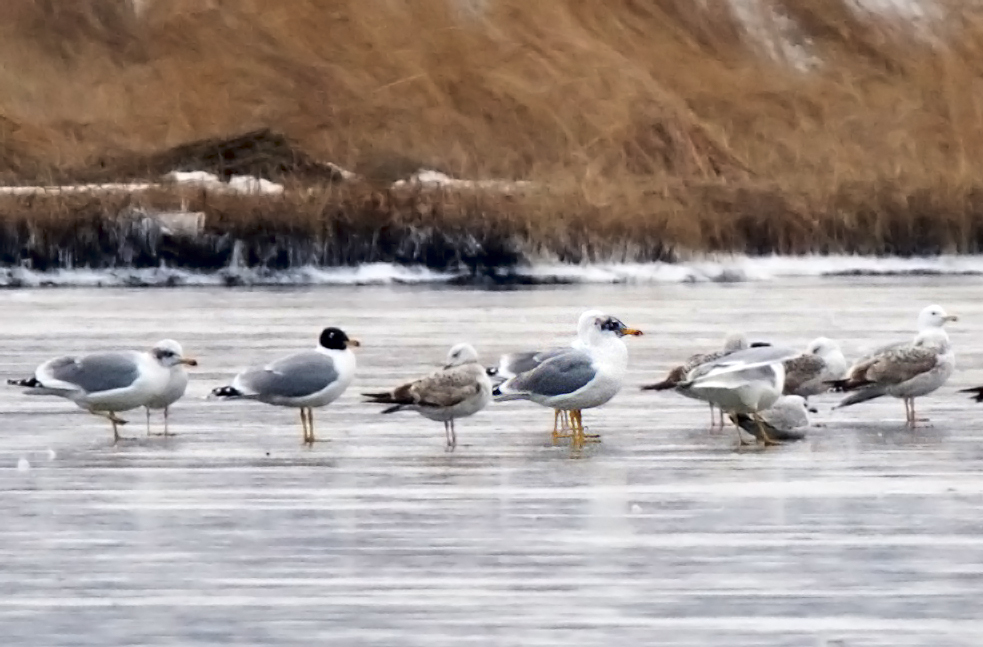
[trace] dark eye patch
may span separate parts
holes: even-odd
[[[624,324],[619,320],[613,317],[609,317],[601,323],[600,330],[611,331],[616,331],[620,330],[624,328]]]

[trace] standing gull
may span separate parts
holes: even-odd
[[[817,413],[816,409],[808,407],[805,398],[799,395],[783,395],[770,407],[760,412],[761,422],[766,431],[769,438],[782,442],[803,440],[810,423],[808,413]],[[750,434],[759,440],[764,440],[757,424],[750,415],[742,413],[731,414],[732,421],[741,429]]]
[[[479,364],[477,352],[470,344],[462,343],[450,348],[445,366],[427,376],[404,384],[389,392],[363,394],[372,403],[395,405],[382,410],[384,414],[405,410],[416,411],[428,419],[444,423],[447,450],[453,450],[456,446],[455,419],[470,416],[484,409],[491,399],[492,385],[484,367]]]
[[[8,380],[8,384],[26,388],[27,395],[47,395],[65,398],[91,413],[108,419],[112,424],[114,443],[120,440],[118,426],[128,423],[115,414],[144,406],[161,396],[167,389],[171,376],[171,368],[180,365],[197,366],[195,359],[182,357],[179,346],[175,349],[173,341],[165,340],[156,344],[149,352],[133,351],[101,352],[78,357],[64,356],[49,360],[38,367],[33,377],[19,380]]]
[[[843,378],[847,369],[846,361],[838,343],[825,337],[819,337],[810,343],[804,354],[785,361],[784,365],[786,373],[784,394],[801,396],[805,398],[824,393],[830,389],[828,382]]]
[[[552,358],[565,353],[571,349],[585,349],[586,345],[579,335],[566,347],[557,347],[536,351],[522,351],[505,354],[501,356],[498,365],[487,368],[487,373],[492,379],[496,387],[508,379],[533,370],[545,361]],[[561,438],[569,436],[562,434],[570,428],[568,411],[556,409],[554,413],[554,426],[552,432],[552,438],[554,445]],[[584,316],[590,313],[585,313],[581,317],[580,324],[584,324]],[[585,328],[585,325],[578,325],[578,331]]]
[[[317,348],[283,357],[263,367],[249,368],[238,374],[230,385],[214,389],[211,395],[218,398],[254,400],[278,406],[299,408],[303,434],[303,443],[311,445],[315,442],[313,408],[326,406],[341,396],[353,379],[356,366],[355,356],[348,346],[360,346],[359,341],[349,338],[340,328],[330,327],[322,330]]]
[[[738,333],[732,333],[725,338],[722,350],[691,355],[684,364],[675,367],[671,370],[663,381],[641,387],[641,390],[654,390],[659,391],[673,389],[681,382],[685,381],[690,372],[697,367],[725,356],[737,351],[746,349],[750,346],[745,335]],[[715,406],[710,402],[711,422],[711,430],[716,426],[716,419],[714,413]],[[724,426],[723,411],[720,412],[720,427]],[[680,392],[688,397],[695,398],[692,394]]]
[[[496,388],[494,393],[499,401],[526,399],[555,410],[569,411],[572,425],[572,444],[575,449],[581,448],[586,440],[581,410],[603,405],[618,393],[627,370],[628,352],[622,338],[627,335],[642,335],[640,331],[628,328],[622,321],[598,311],[588,311],[581,315],[578,326],[578,337],[584,348],[571,348],[544,361],[533,369],[510,378]]]
[[[164,437],[169,435],[168,423],[169,407],[183,396],[189,382],[189,376],[184,363],[179,363],[170,367],[170,374],[168,383],[164,391],[150,399],[145,406],[147,423],[147,435],[152,435],[150,431],[150,423],[151,409],[162,409],[164,418]],[[180,344],[173,340],[164,340],[157,345],[166,347],[179,356],[183,356],[183,350]]]
[[[953,373],[955,362],[955,355],[944,327],[945,323],[958,320],[957,316],[949,315],[939,306],[934,305],[923,308],[918,319],[920,331],[912,342],[886,345],[865,356],[851,367],[845,379],[831,381],[830,385],[838,392],[853,392],[833,408],[841,408],[887,395],[904,400],[906,414],[906,426],[914,428],[917,424],[914,402],[915,398],[930,394],[943,385]]]
[[[688,375],[686,380],[676,386],[677,391],[706,401],[731,414],[748,414],[759,428],[760,440],[767,445],[778,444],[778,440],[769,436],[759,413],[775,404],[782,395],[785,376],[784,361],[799,354],[797,350],[773,346],[761,346],[735,352],[697,367]],[[743,439],[738,431],[739,444],[744,444]]]

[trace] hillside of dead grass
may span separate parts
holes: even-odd
[[[628,240],[648,249],[677,248],[757,252],[858,251],[877,253],[977,252],[983,245],[983,20],[968,6],[944,3],[928,18],[856,11],[852,0],[763,0],[740,16],[724,0],[706,0],[704,8],[688,0],[349,0],[145,0],[138,15],[125,0],[7,0],[0,5],[0,176],[9,181],[62,180],[127,156],[153,155],[188,142],[268,127],[282,133],[309,155],[359,172],[371,180],[393,165],[438,167],[459,177],[531,179],[548,189],[527,197],[485,197],[479,210],[465,212],[500,227],[510,227],[550,249],[614,248]],[[420,217],[377,185],[345,188],[346,202],[333,189],[319,218],[371,218],[368,211],[339,212],[335,204],[391,204],[390,221]],[[309,218],[286,197],[282,209],[243,209],[243,218],[265,228],[269,219]],[[425,202],[448,201],[439,218],[458,211],[454,197],[442,192]],[[0,204],[0,213],[23,216],[24,200]]]

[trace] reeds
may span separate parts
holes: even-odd
[[[126,154],[151,154],[200,138],[226,136],[265,126],[283,132],[315,158],[390,180],[387,167],[433,166],[462,177],[529,179],[548,189],[521,196],[458,197],[442,192],[425,198],[449,201],[438,218],[479,218],[565,257],[613,253],[665,255],[665,249],[730,250],[755,252],[852,251],[875,253],[976,252],[981,246],[980,180],[983,172],[983,25],[977,10],[959,3],[934,3],[934,14],[921,17],[859,12],[851,0],[762,0],[737,14],[725,0],[707,0],[705,8],[688,0],[438,0],[148,1],[138,17],[124,0],[8,0],[0,12],[0,171],[9,179],[59,179]],[[331,197],[333,217],[371,220],[376,210]],[[287,196],[278,221],[310,217]],[[348,194],[389,195],[375,188],[348,188]],[[402,206],[384,216],[390,220],[411,216]],[[463,212],[454,200],[475,203]]]

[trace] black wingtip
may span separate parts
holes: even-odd
[[[219,387],[213,390],[211,394],[216,397],[241,397],[243,394],[238,390],[231,386],[222,386],[224,387]]]
[[[41,383],[34,376],[22,379],[8,379],[7,384],[12,386],[16,386],[29,388],[33,388],[40,387]]]
[[[972,388],[962,389],[957,392],[973,394],[971,399],[977,402],[983,402],[983,387],[974,387]]]
[[[847,378],[849,379],[845,379],[825,381],[824,383],[830,387],[830,391],[841,393],[856,390],[874,384],[874,382],[867,380],[854,380]]]
[[[497,386],[493,389],[492,394],[492,396],[497,397],[501,396],[503,395],[499,386]]]

